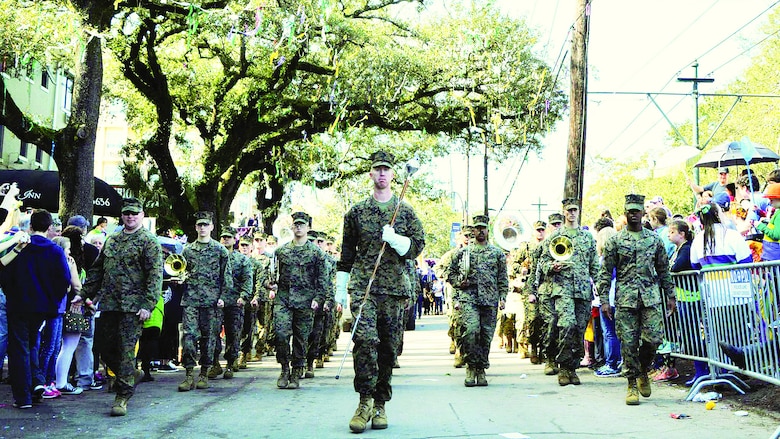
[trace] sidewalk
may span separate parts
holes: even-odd
[[[753,413],[745,417],[737,417],[726,399],[709,412],[703,404],[684,401],[685,392],[669,385],[653,384],[653,396],[632,407],[624,405],[625,380],[621,378],[597,378],[588,370],[580,368],[581,386],[559,387],[556,378],[542,375],[542,368],[494,346],[488,371],[489,387],[464,388],[465,370],[452,368],[452,356],[447,353],[446,316],[426,316],[417,321],[417,329],[406,333],[403,355],[393,377],[393,400],[386,404],[390,428],[356,435],[349,432],[348,423],[359,401],[352,388],[352,364],[349,356],[339,379],[335,378],[349,334],[342,332],[339,343],[340,348],[313,380],[303,380],[300,390],[279,390],[274,385],[280,369],[271,356],[236,374],[233,380],[211,380],[211,389],[177,393],[176,388],[185,373],[155,374],[156,382],[140,383],[135,397],[129,402],[127,417],[113,418],[107,416],[114,396],[101,390],[45,401],[30,410],[12,409],[10,386],[0,385],[0,438],[74,437],[143,438],[438,438],[668,438],[672,439],[769,438],[779,424],[776,420]],[[689,419],[672,419],[669,413],[686,413]]]

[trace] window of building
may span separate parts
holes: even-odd
[[[28,143],[24,141],[22,141],[20,145],[19,156],[21,157],[25,157],[26,159],[28,152]]]
[[[74,79],[68,75],[65,79],[65,93],[63,107],[66,112],[71,112],[72,97],[73,93]]]
[[[50,89],[49,88],[49,75],[47,71],[43,69],[41,76],[41,87],[46,90]]]
[[[0,157],[2,157],[3,150],[4,144],[4,137],[5,127],[2,125],[0,125]]]
[[[36,149],[35,160],[37,163],[42,163],[43,161],[44,151],[38,147],[36,145]]]

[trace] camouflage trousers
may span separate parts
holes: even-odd
[[[136,369],[135,347],[143,329],[143,324],[133,312],[102,311],[100,318],[94,320],[96,325],[94,343],[102,359],[108,368],[113,371],[116,377],[115,386],[117,395],[127,398],[133,397],[135,382],[134,373]]]
[[[310,308],[301,308],[303,309],[290,308],[278,303],[274,305],[274,330],[276,337],[275,344],[277,362],[283,365],[290,365],[293,367],[304,367],[305,365],[308,347],[308,340],[312,329],[314,318],[314,311]],[[291,350],[291,341],[292,343],[292,353]]]
[[[455,343],[458,349],[462,348],[462,321],[461,313],[460,309],[456,309],[452,308],[449,322],[448,335]]]
[[[504,318],[501,321],[501,325],[499,329],[500,334],[504,336],[508,340],[517,339],[518,337],[516,327],[516,314],[504,314]]]
[[[497,322],[497,306],[483,306],[470,303],[461,302],[462,340],[462,355],[464,362],[473,368],[481,369],[485,369],[489,367],[489,361],[488,357]]]
[[[219,355],[222,351],[222,341],[220,335],[221,327],[224,326],[225,334],[225,347],[224,358],[228,363],[228,367],[238,358],[238,354],[240,350],[241,333],[244,320],[244,306],[226,306],[221,309],[217,309],[217,318],[219,321],[215,329],[215,346],[213,364],[219,364]]]
[[[392,396],[392,371],[397,355],[397,351],[402,335],[399,328],[400,320],[402,320],[407,297],[386,295],[369,295],[361,312],[360,307],[362,297],[353,295],[352,299],[351,310],[354,316],[361,315],[354,333],[353,361],[355,376],[353,383],[354,390],[362,395],[370,395],[377,401],[389,401]]]
[[[182,309],[182,363],[185,368],[190,368],[196,366],[196,358],[199,350],[199,359],[198,363],[202,366],[210,366],[213,360],[216,341],[217,336],[214,329],[217,324],[217,310],[216,306],[208,307],[202,307],[184,306]]]
[[[251,352],[255,340],[258,334],[258,329],[257,325],[258,319],[258,310],[248,303],[244,307],[244,316],[241,330],[240,351],[248,356]]]
[[[577,299],[570,297],[558,296],[545,298],[541,305],[543,312],[549,316],[546,336],[547,340],[547,345],[545,350],[546,358],[552,359],[563,368],[575,371],[584,355],[584,335],[590,315],[591,301],[584,299]]]
[[[321,307],[314,311],[314,316],[312,328],[308,338],[307,364],[313,363],[315,359],[319,357],[324,346],[324,335],[325,325],[327,317],[331,312],[330,310],[326,312]]]
[[[623,360],[623,372],[628,379],[639,377],[642,371],[646,371],[650,368],[658,347],[662,343],[663,335],[663,313],[660,305],[651,307],[642,307],[637,309],[622,307],[617,307],[615,313],[615,330],[621,344],[621,353]]]
[[[331,314],[332,318],[329,323],[330,323],[327,333],[326,338],[326,351],[322,354],[327,354],[330,350],[335,350],[336,346],[337,340],[341,331],[340,322],[344,311],[333,310]]]
[[[260,355],[271,351],[275,345],[276,341],[274,321],[274,303],[271,301],[261,301],[257,310],[257,323],[258,327],[256,340],[255,343],[255,349],[257,354]]]
[[[534,347],[540,346],[543,338],[542,333],[543,321],[540,310],[540,306],[538,300],[534,302],[530,302],[526,299],[524,302],[524,319],[522,323],[522,329],[518,337],[521,344],[530,345]]]

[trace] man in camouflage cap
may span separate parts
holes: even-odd
[[[335,304],[332,301],[327,303],[328,307],[322,307],[314,312],[314,320],[312,330],[308,339],[307,368],[305,374],[305,378],[314,378],[314,373],[313,369],[316,361],[316,368],[324,368],[324,358],[328,353],[328,347],[329,335],[332,329],[334,312],[336,307],[340,308],[342,304]],[[327,253],[326,248],[325,235],[323,232],[315,231],[315,238],[313,242],[324,252],[328,279],[331,281],[329,285],[331,290],[322,293],[327,297],[331,297],[334,293],[332,289],[333,285],[332,281],[335,276],[335,260]]]
[[[628,380],[626,405],[639,405],[639,393],[644,397],[651,397],[651,384],[647,374],[663,337],[663,327],[664,323],[662,301],[666,299],[667,311],[674,313],[676,306],[675,288],[669,271],[668,259],[663,242],[658,235],[642,227],[642,218],[644,214],[644,195],[628,194],[625,203],[625,215],[628,223],[618,234],[607,241],[603,250],[603,262],[598,274],[597,291],[602,299],[609,297],[613,271],[616,271],[615,304],[615,328],[620,340],[623,359],[623,373]],[[612,319],[612,311],[608,300],[602,300],[601,311],[607,318]],[[642,256],[637,258],[625,257],[627,255]]]
[[[449,270],[448,279],[457,288],[453,299],[455,308],[461,309],[463,358],[467,366],[466,378],[463,384],[467,387],[488,385],[484,369],[489,367],[489,352],[496,325],[498,308],[503,308],[508,291],[508,282],[506,258],[501,249],[488,243],[489,218],[485,215],[478,215],[473,218],[473,225],[475,233],[474,243],[458,251],[453,257]],[[468,265],[463,263],[464,257],[469,259]]]
[[[186,370],[185,380],[177,386],[179,391],[188,391],[194,389],[205,389],[209,387],[207,373],[213,360],[216,341],[215,327],[218,322],[217,315],[218,308],[223,308],[225,304],[223,298],[232,286],[232,273],[227,249],[211,237],[214,226],[211,212],[198,211],[195,215],[196,241],[186,244],[182,254],[187,262],[187,276],[184,282],[186,289],[181,299],[182,311],[182,362]],[[198,351],[201,370],[196,384],[194,376],[194,368]]]
[[[267,283],[270,277],[270,270],[273,253],[269,248],[270,241],[275,238],[262,232],[255,232],[253,236],[253,248],[251,256],[255,264],[253,298],[249,305],[252,309],[247,309],[245,316],[249,315],[254,321],[250,324],[245,317],[244,336],[244,341],[242,341],[243,368],[246,368],[246,361],[261,361],[264,354],[273,354],[275,339],[272,322],[273,304],[268,295]],[[251,356],[252,345],[255,349],[255,355]],[[247,332],[250,327],[251,331]]]
[[[225,350],[224,357],[227,362],[223,377],[230,380],[240,367],[238,358],[240,349],[241,332],[244,321],[244,307],[252,299],[254,266],[251,260],[239,251],[235,251],[235,239],[237,232],[235,228],[229,226],[223,228],[220,235],[220,242],[229,251],[229,263],[232,273],[232,286],[228,288],[223,296],[224,307],[217,310],[218,322],[215,329],[215,336],[216,340],[213,363],[208,375],[211,380],[222,374],[223,370],[219,362],[219,355],[222,350],[222,344],[220,334],[222,326],[224,326],[225,336]]]
[[[513,254],[515,256],[510,265],[510,285],[514,277],[514,287],[523,297],[522,301],[524,309],[523,320],[518,322],[520,328],[518,339],[521,354],[526,351],[532,364],[540,364],[541,335],[542,321],[539,310],[539,303],[535,294],[531,294],[533,280],[531,275],[535,269],[539,252],[535,252],[544,240],[546,232],[547,225],[544,221],[538,220],[533,225],[532,239],[523,243]]]
[[[336,297],[345,297],[349,291],[353,316],[361,315],[355,332],[353,353],[355,374],[354,390],[361,395],[359,405],[349,424],[351,432],[364,432],[370,419],[373,429],[383,429],[388,427],[385,404],[392,396],[391,378],[399,344],[401,317],[405,303],[409,300],[412,289],[409,278],[405,274],[407,260],[416,258],[424,248],[425,238],[422,224],[412,208],[392,193],[394,155],[379,150],[370,156],[371,168],[369,173],[373,186],[372,196],[352,206],[344,218],[341,258],[337,264]],[[367,290],[377,258],[381,249],[385,249],[369,290]],[[392,228],[389,224],[397,206],[398,215]],[[365,297],[365,305],[360,309]]]
[[[538,305],[540,322],[540,338],[539,342],[540,348],[539,357],[539,361],[546,361],[546,352],[557,351],[557,340],[551,338],[549,334],[551,330],[550,323],[553,319],[553,312],[549,298],[552,290],[551,278],[548,275],[546,278],[539,268],[539,259],[543,250],[549,246],[549,234],[562,227],[564,218],[562,214],[558,213],[553,213],[548,216],[548,228],[545,239],[541,244],[534,249],[531,262],[529,279],[526,285],[528,300],[535,300]],[[553,375],[558,373],[558,369],[553,362],[552,366],[548,363],[545,372],[549,375]]]
[[[584,355],[584,333],[590,316],[591,304],[593,297],[591,279],[595,279],[598,272],[598,262],[595,241],[591,233],[579,227],[579,199],[567,198],[562,201],[564,221],[564,226],[552,232],[542,249],[537,268],[546,278],[550,278],[552,288],[547,303],[542,305],[551,313],[548,329],[548,346],[545,374],[554,375],[556,363],[559,365],[558,380],[559,385],[564,386],[569,384],[580,385],[580,380],[575,371]],[[552,254],[549,244],[557,241],[567,242],[564,246],[570,246],[571,251],[568,255]]]
[[[292,216],[292,224],[293,240],[276,249],[277,272],[272,274],[269,297],[274,300],[274,328],[276,336],[276,358],[282,369],[276,385],[281,389],[297,389],[300,384],[299,380],[304,373],[304,367],[307,356],[308,341],[312,328],[315,312],[322,307],[328,309],[332,299],[333,290],[325,253],[313,243],[309,241],[307,235],[311,221],[310,216],[304,212],[294,212]]]
[[[149,319],[162,291],[163,259],[162,249],[155,235],[141,225],[144,217],[143,207],[137,198],[124,198],[120,216],[125,227],[119,232],[111,235],[105,241],[103,251],[90,269],[83,287],[83,297],[100,303],[101,317],[96,320],[95,340],[97,348],[106,364],[116,375],[115,387],[116,395],[111,412],[111,416],[124,416],[127,412],[127,402],[133,396],[138,377],[136,373],[135,359],[132,353],[143,329],[143,322]]]
[[[434,269],[438,278],[445,281],[445,298],[449,320],[448,336],[452,339],[449,349],[449,353],[455,355],[454,364],[454,368],[461,368],[464,364],[462,356],[462,346],[460,309],[455,309],[453,301],[455,294],[455,287],[449,281],[449,271],[453,258],[457,251],[468,245],[472,230],[472,226],[467,225],[460,231],[456,235],[455,239],[456,247],[445,252],[440,258],[439,262]]]

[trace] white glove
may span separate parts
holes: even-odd
[[[403,236],[397,234],[394,230],[394,228],[386,224],[383,228],[382,236],[382,240],[388,243],[400,256],[404,256],[409,251],[411,244],[410,238]]]
[[[347,286],[350,276],[349,272],[338,271],[336,275],[336,290],[334,299],[337,303],[342,304],[346,304],[347,300]]]

